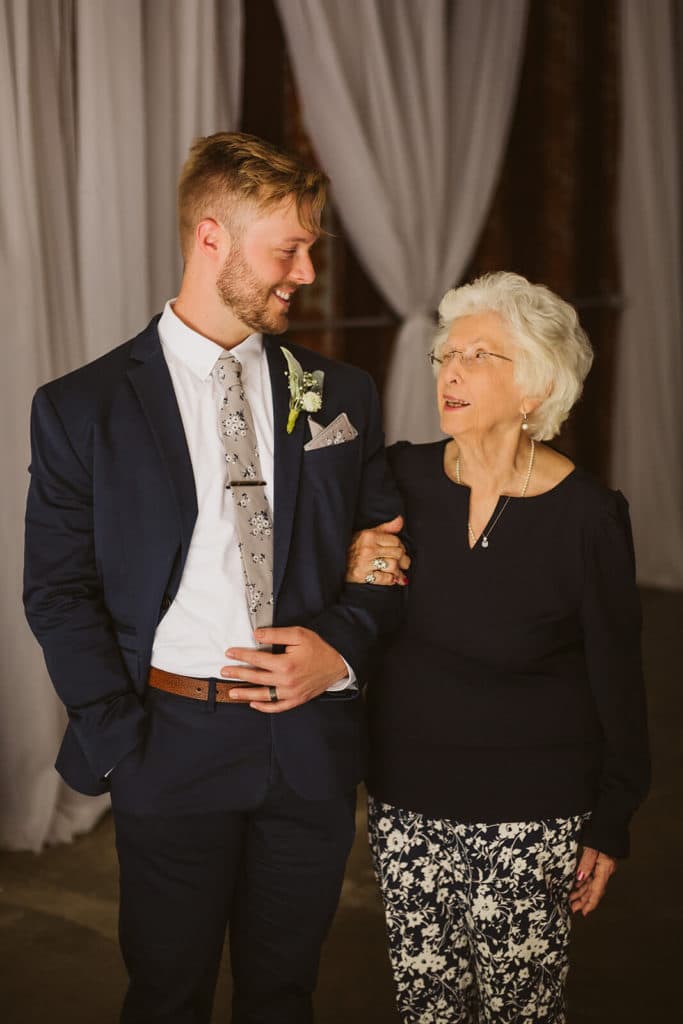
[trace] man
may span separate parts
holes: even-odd
[[[397,518],[400,502],[386,474],[377,397],[368,375],[293,346],[301,376],[272,336],[285,330],[292,295],[315,278],[309,252],[319,234],[326,178],[252,136],[221,133],[195,142],[179,182],[179,221],[185,268],[179,295],[142,333],[98,360],[38,390],[32,412],[32,466],[27,512],[25,598],[28,620],[44,650],[49,672],[70,719],[56,766],[72,787],[92,795],[111,788],[121,880],[120,939],[130,981],[121,1018],[123,1022],[208,1023],[225,930],[229,922],[236,1024],[309,1022],[320,948],[336,906],[353,831],[354,789],[363,771],[363,737],[358,689],[376,635],[397,625],[400,589],[344,584],[346,549],[353,531]],[[398,570],[391,546],[376,568]]]

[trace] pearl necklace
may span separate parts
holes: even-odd
[[[482,532],[481,539],[481,547],[485,549],[489,547],[489,537],[508,505],[512,496],[508,495],[502,507],[496,516],[487,533]],[[530,480],[533,468],[535,456],[535,443],[533,439],[530,439],[530,456],[526,475],[520,495],[523,498],[526,494]],[[459,452],[455,462],[455,476],[457,485],[461,485],[460,468],[460,455]],[[468,534],[472,548],[476,545],[477,540],[468,518]]]

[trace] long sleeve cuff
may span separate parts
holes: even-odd
[[[346,660],[340,654],[347,670],[346,676],[328,687],[326,692],[340,692],[349,689],[357,689],[357,678],[353,669]]]

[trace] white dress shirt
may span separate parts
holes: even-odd
[[[158,326],[163,353],[168,365],[184,429],[192,465],[197,498],[198,513],[178,592],[155,632],[151,664],[159,669],[194,677],[220,677],[221,666],[238,663],[223,654],[228,647],[256,647],[247,606],[232,496],[226,485],[226,466],[218,426],[219,408],[222,390],[211,372],[224,350],[183,323],[173,312],[172,302],[167,302]],[[266,495],[272,512],[276,516],[274,485],[274,436],[271,382],[262,336],[255,333],[230,351],[242,366],[241,378],[253,417]],[[355,674],[347,664],[348,675],[329,688],[336,690],[355,684]]]

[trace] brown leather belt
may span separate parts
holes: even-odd
[[[170,673],[151,666],[148,679],[148,686],[173,694],[194,699],[206,701],[209,695],[209,680],[204,678],[196,678]],[[222,682],[216,681],[215,688],[215,700],[219,703],[232,703],[245,704],[245,700],[240,700],[230,697],[229,690],[237,686],[241,688],[249,688],[252,684],[234,680]]]

